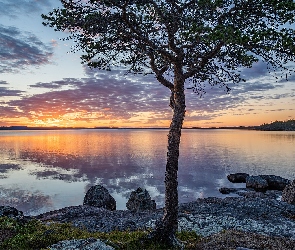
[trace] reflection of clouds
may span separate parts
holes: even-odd
[[[22,190],[16,187],[12,188],[7,188],[1,187],[0,194],[0,203],[1,205],[10,206],[14,207],[21,211],[25,212],[27,214],[38,214],[39,212],[44,210],[44,208],[49,209],[52,207],[52,201],[50,197],[51,196],[43,195],[41,192],[37,191],[31,192],[27,190]]]
[[[49,168],[44,169],[40,168],[42,169],[37,169],[33,171],[30,171],[30,174],[36,176],[36,179],[47,179],[58,180],[62,180],[66,182],[71,182],[86,181],[86,179],[78,173],[75,173],[78,171],[71,171],[70,169],[66,170],[62,168],[48,169]]]
[[[37,163],[41,163],[41,166],[46,166],[46,168],[41,167],[30,172],[30,174],[36,176],[37,179],[60,179],[71,182],[84,181],[88,180],[93,183],[98,179],[110,179],[109,186],[116,186],[124,182],[128,183],[135,182],[141,183],[141,177],[145,178],[150,178],[151,174],[149,170],[137,165],[127,156],[117,155],[99,156],[93,155],[85,157],[84,155],[76,156],[69,154],[47,153],[48,152],[37,151],[31,152],[27,150],[19,153],[19,158]]]
[[[39,185],[45,185],[44,189],[47,193],[52,189],[49,185],[63,186],[54,191],[54,195],[65,197],[55,203],[66,205],[70,204],[69,199],[75,200],[75,204],[82,204],[85,193],[91,186],[99,184],[107,188],[116,199],[118,209],[124,209],[131,192],[139,187],[147,189],[159,208],[164,205],[164,176],[166,161],[166,148],[167,130],[76,130],[74,131],[64,131],[22,132],[27,136],[21,136],[21,132],[17,132],[18,136],[5,140],[0,137],[0,144],[7,148],[6,152],[17,150],[17,154],[3,154],[4,158],[13,160],[13,162],[28,163],[23,167],[31,180],[37,179]],[[236,130],[183,130],[181,143],[179,165],[179,202],[188,202],[201,197],[216,196],[226,197],[217,191],[221,186],[232,187],[237,187],[226,179],[228,173],[245,172],[252,174],[271,174],[280,175],[285,178],[294,179],[293,160],[295,152],[293,147],[294,137],[291,133],[278,133]],[[43,187],[37,190],[43,191]],[[70,187],[67,191],[65,187]]]
[[[8,175],[6,175],[10,172],[8,171],[16,171],[22,169],[18,164],[1,164],[0,162],[0,179],[8,178]]]
[[[106,156],[104,152],[97,152],[98,155],[89,155],[86,157],[82,155],[63,154],[42,152],[29,152],[27,151],[19,153],[21,158],[46,165],[46,168],[39,168],[29,173],[35,176],[39,179],[59,179],[68,182],[88,182],[85,188],[85,192],[93,185],[100,184],[107,188],[110,193],[118,194],[126,202],[129,197],[131,192],[137,188],[142,187],[152,191],[150,194],[152,198],[156,200],[158,208],[164,206],[164,198],[165,188],[164,184],[165,160],[165,146],[159,151],[163,151],[152,161],[150,159],[152,152],[130,154],[128,144],[124,144],[126,148],[121,149],[121,153],[115,150],[114,152],[108,151]],[[179,197],[181,202],[186,202],[197,199],[202,196],[219,196],[218,188],[214,180],[224,178],[226,178],[224,171],[216,161],[218,159],[220,152],[204,151],[200,149],[200,154],[204,154],[198,159],[194,158],[180,164],[179,182],[182,187],[179,191]],[[119,204],[119,208],[125,207],[125,204]],[[145,150],[153,151],[151,147]],[[198,176],[197,172],[203,172]],[[113,145],[114,150],[117,145]],[[109,145],[103,145],[107,148]]]

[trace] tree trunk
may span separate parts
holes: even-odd
[[[170,126],[168,137],[168,145],[167,160],[165,176],[165,201],[164,216],[162,220],[157,223],[155,232],[154,233],[154,238],[163,243],[171,245],[180,245],[175,236],[178,226],[178,165],[179,151],[181,132],[182,127],[185,114],[185,107],[184,80],[181,72],[179,75],[175,74],[174,89],[171,94],[170,105],[173,111],[173,117]]]

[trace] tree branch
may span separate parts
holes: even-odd
[[[213,49],[209,52],[203,56],[201,61],[197,67],[192,68],[189,70],[184,74],[184,78],[186,79],[193,76],[195,74],[200,70],[204,68],[208,61],[217,55],[221,48],[224,44],[223,40],[222,42],[221,40],[215,47],[214,49]]]
[[[155,59],[153,53],[150,53],[149,55],[151,68],[154,72],[156,75],[156,79],[163,85],[168,88],[169,88],[172,92],[174,88],[174,84],[173,84],[164,77],[163,75],[168,69],[169,68],[168,65],[163,66],[161,69],[158,69],[155,63]]]
[[[171,61],[175,60],[175,57],[171,54],[165,50],[159,48],[159,46],[157,46],[147,37],[142,36],[143,32],[141,32],[135,28],[133,24],[131,24],[127,17],[126,6],[122,6],[121,8],[122,12],[122,18],[123,20],[134,34],[137,36],[139,41],[142,41],[149,46],[154,50],[159,52],[162,56],[169,58]]]

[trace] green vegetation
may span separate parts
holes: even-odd
[[[15,249],[19,250],[26,249],[48,249],[49,246],[63,240],[98,238],[116,249],[161,249],[171,249],[164,245],[150,241],[144,239],[150,233],[147,231],[140,231],[131,232],[127,231],[123,232],[116,231],[108,233],[99,233],[101,232],[92,233],[75,227],[68,223],[59,223],[53,222],[45,224],[37,220],[33,220],[26,222],[21,222],[5,217],[1,217],[0,220],[0,249]],[[195,232],[181,232],[177,234],[177,238],[183,242],[185,246],[185,249],[194,249],[200,238]]]
[[[295,131],[295,120],[293,119],[289,119],[291,120],[283,121],[276,121],[269,124],[263,124],[258,127],[259,130],[270,131]]]

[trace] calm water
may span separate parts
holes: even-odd
[[[131,191],[139,187],[146,188],[159,207],[164,205],[164,176],[166,156],[167,130],[67,130],[65,131],[0,131],[0,205],[8,205],[13,206],[31,215],[68,206],[82,204],[85,193],[91,185],[100,184],[106,187],[117,201],[117,209],[126,209],[125,205]],[[237,172],[246,172],[250,174],[273,174],[295,180],[295,132],[273,132],[230,130],[184,130],[182,135],[179,174],[179,194],[180,202],[186,202],[194,200],[200,197],[221,196],[217,190],[223,186],[231,187],[245,184],[232,184],[227,181],[227,174]]]

